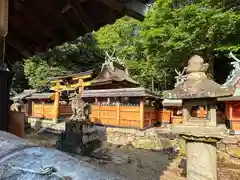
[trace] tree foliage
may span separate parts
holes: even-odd
[[[24,66],[24,70],[25,74],[28,79],[30,87],[37,88],[48,85],[48,78],[63,75],[84,71],[95,68],[95,67],[100,65],[103,59],[99,50],[95,45],[94,41],[91,37],[91,35],[86,35],[85,37],[79,38],[75,41],[70,43],[64,43],[63,45],[55,47],[56,48],[51,49],[45,53],[31,57],[25,60]]]
[[[130,39],[133,43],[129,44],[134,47],[129,48],[134,49],[134,53],[130,52],[132,54],[138,54],[138,56],[129,56],[128,61],[135,65],[133,73],[146,86],[151,87],[151,82],[154,78],[154,82],[159,85],[161,89],[165,88],[165,83],[167,83],[167,87],[172,87],[174,80],[174,68],[183,68],[186,64],[190,56],[196,53],[202,55],[211,65],[210,73],[213,73],[214,63],[213,59],[221,52],[235,51],[236,53],[240,48],[239,42],[240,26],[240,14],[230,7],[231,4],[225,4],[220,0],[213,3],[212,1],[204,0],[190,0],[186,1],[172,0],[158,0],[153,7],[148,13],[146,19],[141,23],[137,24],[130,21],[118,21],[117,26],[115,24],[105,29],[108,32],[116,32],[113,34],[117,34],[122,31],[129,32],[124,28],[129,27],[138,27],[138,32],[134,34],[134,38]],[[118,54],[122,56],[128,54],[125,49],[128,43],[129,42],[116,35],[114,40],[120,46]],[[99,42],[108,42],[105,36],[104,40]],[[229,5],[229,7],[223,6],[225,5]],[[102,33],[100,31],[96,33]],[[128,37],[127,35],[123,37]]]
[[[157,0],[147,14],[145,20],[141,22],[128,17],[121,18],[111,25],[107,25],[91,35],[86,36],[70,43],[66,43],[61,46],[54,48],[43,54],[32,57],[25,60],[24,67],[25,74],[31,87],[37,88],[47,84],[47,77],[77,72],[90,69],[97,66],[99,67],[103,60],[102,55],[106,50],[110,53],[115,52],[115,56],[122,58],[129,69],[132,76],[144,86],[150,88],[154,85],[154,87],[160,90],[172,87],[175,81],[174,77],[175,75],[174,69],[181,69],[187,64],[187,60],[194,54],[202,55],[209,63],[211,68],[209,72],[213,74],[223,59],[227,61],[226,55],[229,51],[240,52],[240,16],[239,9],[240,5],[238,1],[230,0]],[[219,72],[214,74],[219,75]]]
[[[25,89],[29,88],[28,81],[25,76],[24,73],[24,67],[22,63],[16,62],[17,63],[13,64],[12,70],[13,72],[12,87],[11,91],[16,93],[20,93],[21,92]]]

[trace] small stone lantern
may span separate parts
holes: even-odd
[[[172,132],[178,134],[186,140],[187,150],[187,176],[188,180],[217,180],[217,162],[216,143],[229,133],[225,125],[226,124],[218,124],[216,117],[216,102],[218,97],[222,97],[231,96],[234,88],[221,86],[207,77],[205,73],[208,68],[208,64],[199,56],[195,55],[188,62],[188,66],[183,69],[186,73],[185,79],[172,90],[164,92],[164,98],[171,99],[182,99],[183,103],[183,123],[172,126]],[[204,116],[200,117],[192,114],[192,109],[198,107],[204,108]]]

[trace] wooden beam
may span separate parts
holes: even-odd
[[[0,36],[5,37],[7,33],[8,29],[8,0],[0,0]]]
[[[53,28],[61,27],[64,31],[67,37],[69,37],[65,39],[73,39],[77,37],[74,30],[71,27],[67,21],[65,21],[63,16],[60,11],[61,10],[57,10],[56,5],[52,3],[54,2],[51,0],[44,0],[40,1],[29,1],[29,5],[33,8],[43,16],[45,16],[45,19],[49,19],[49,16],[52,21],[53,22],[47,21],[44,23],[50,23]]]
[[[32,28],[35,33],[36,36],[40,36],[42,40],[43,38],[44,40],[52,36],[52,33],[50,28],[44,23],[39,16],[38,12],[34,11],[27,3],[20,3],[19,1],[18,5],[19,10],[16,10],[11,13],[11,14],[15,14],[17,16],[22,18],[20,19],[24,19],[27,24],[31,25],[30,28]],[[18,2],[17,0],[16,2]]]
[[[5,58],[4,59],[8,69],[10,70],[8,71],[12,71],[12,65],[5,51]]]
[[[19,43],[23,41],[21,40],[15,35],[11,32],[9,32],[6,38],[6,43],[8,44],[12,47],[24,57],[32,56],[31,55],[31,54],[27,49],[27,47],[24,47],[22,43]]]
[[[116,0],[96,0],[99,2],[111,8],[116,11],[121,12],[125,11],[125,9],[124,5],[120,2]]]
[[[68,0],[70,5],[77,16],[77,18],[78,18],[80,22],[83,26],[85,28],[86,32],[90,32],[94,29],[94,25],[92,24],[92,20],[90,20],[87,14],[83,8],[81,4],[78,0]]]
[[[141,97],[140,102],[140,128],[143,129],[144,127],[144,101],[145,101],[144,97]]]
[[[55,97],[54,101],[53,110],[52,115],[53,113],[53,119],[54,123],[57,123],[57,119],[59,118],[60,110],[59,112],[60,108],[59,102],[60,100],[60,92],[56,91],[55,93]]]
[[[4,64],[5,50],[5,37],[0,36],[0,68],[4,68]]]
[[[117,118],[118,126],[122,125],[120,123],[120,101],[118,97],[117,99],[116,105],[117,107]]]
[[[34,33],[28,28],[27,24],[24,24],[22,20],[21,22],[21,17],[18,17],[10,15],[9,20],[9,30],[10,28],[13,32],[15,30],[18,34],[22,34],[25,38],[29,39],[34,45],[42,45],[39,43],[43,41],[42,40],[36,37]]]

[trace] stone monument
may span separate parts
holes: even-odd
[[[82,93],[84,88],[83,85],[83,80],[79,81],[80,86],[79,89],[79,93],[74,92],[71,96],[71,105],[73,114],[70,118],[70,121],[65,122],[65,132],[62,132],[60,138],[57,142],[57,148],[67,152],[80,154],[85,155],[89,155],[95,149],[99,147],[101,143],[98,136],[97,132],[94,126],[94,123],[90,121],[91,108],[88,104],[83,101],[82,97]]]
[[[171,99],[182,99],[183,103],[183,123],[171,126],[173,133],[176,133],[186,140],[187,152],[187,180],[217,180],[217,162],[216,143],[229,133],[224,124],[218,124],[216,117],[216,102],[218,97],[222,97],[231,96],[233,92],[233,87],[221,86],[207,77],[206,72],[208,65],[199,55],[194,55],[188,62],[188,66],[184,68],[186,74],[186,78],[172,90],[164,92],[164,98]],[[191,112],[194,107],[203,107],[205,110],[205,116],[203,117],[194,116]]]

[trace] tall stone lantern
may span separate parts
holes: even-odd
[[[223,124],[218,124],[216,117],[216,102],[218,97],[222,97],[231,96],[234,88],[221,86],[207,77],[205,73],[208,68],[208,64],[199,56],[195,54],[188,62],[188,66],[184,68],[186,74],[180,84],[179,84],[172,90],[163,92],[164,98],[171,99],[182,99],[183,103],[183,123],[172,126],[172,132],[178,134],[186,140],[187,152],[187,176],[188,180],[217,180],[217,162],[216,143],[228,134],[227,127]],[[205,115],[200,117],[193,114],[193,108],[204,107]]]

